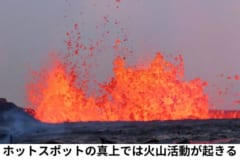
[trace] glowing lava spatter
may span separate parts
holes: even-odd
[[[74,72],[67,73],[66,68],[66,64],[64,65],[59,59],[55,59],[54,65],[52,67],[47,73],[45,71],[45,78],[39,79],[40,80],[36,83],[29,85],[28,96],[32,106],[36,106],[34,116],[38,119],[45,122],[55,122],[78,121],[85,121],[92,120],[93,117],[99,120],[100,114],[96,112],[98,111],[95,104],[95,100],[92,98],[86,98],[82,89],[75,84],[76,80],[76,76]]]
[[[205,83],[199,79],[196,79],[189,82],[182,80],[181,76],[183,75],[183,61],[181,56],[175,58],[181,63],[175,65],[166,61],[160,53],[158,53],[147,69],[128,68],[124,66],[124,60],[120,58],[117,58],[114,63],[114,68],[115,78],[104,87],[112,100],[109,104],[109,108],[106,112],[108,115],[108,119],[115,120],[137,120],[141,121],[158,120],[170,120],[192,118],[196,118],[200,119],[204,118],[208,118],[208,99],[203,90]]]
[[[44,122],[56,123],[67,122],[90,121],[140,121],[163,120],[198,119],[223,118],[240,118],[240,113],[232,111],[213,111],[209,109],[210,107],[208,96],[204,93],[204,89],[207,83],[199,78],[188,81],[184,80],[184,62],[181,55],[173,58],[176,61],[173,63],[166,60],[161,53],[157,53],[155,57],[148,66],[142,67],[127,67],[125,64],[125,58],[121,58],[120,56],[116,56],[113,65],[113,71],[114,75],[109,82],[102,83],[98,83],[101,90],[100,95],[99,93],[90,95],[86,94],[88,88],[86,83],[90,81],[88,71],[88,66],[86,58],[91,59],[95,50],[97,50],[99,43],[96,41],[96,47],[92,44],[88,46],[80,42],[80,32],[78,32],[75,41],[71,34],[78,29],[78,25],[74,25],[74,30],[67,33],[68,40],[66,42],[68,52],[65,58],[56,58],[51,62],[52,66],[45,71],[40,73],[40,78],[29,84],[28,93],[29,106],[34,107],[34,111],[30,111],[36,118]],[[113,48],[116,52],[120,51],[121,40],[117,39]],[[82,60],[80,64],[70,61],[73,56],[79,56]],[[89,52],[89,56],[81,57],[81,52]],[[77,71],[77,66],[83,67],[83,72]],[[238,80],[240,76],[233,77]]]
[[[110,82],[100,85],[106,91],[98,97],[87,97],[81,87],[76,85],[77,76],[75,71],[67,72],[67,66],[63,64],[60,60],[55,60],[54,64],[47,74],[45,81],[41,81],[37,82],[30,87],[29,98],[32,106],[36,106],[35,113],[35,117],[41,121],[54,123],[70,121],[114,121],[121,120],[125,121],[134,120],[142,121],[157,120],[195,119],[204,119],[209,118],[208,109],[209,109],[208,98],[204,93],[203,90],[206,83],[199,79],[195,79],[189,82],[182,79],[184,73],[183,66],[183,60],[181,56],[175,58],[178,62],[178,66],[166,61],[160,53],[158,53],[149,66],[143,69],[125,67],[123,58],[117,57],[114,62],[114,73],[115,75]],[[43,87],[38,87],[37,94],[40,95],[37,99],[31,89],[42,84],[46,84]]]

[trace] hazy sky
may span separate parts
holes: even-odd
[[[151,57],[158,51],[175,54],[181,53],[184,58],[186,75],[187,79],[191,79],[195,77],[201,77],[206,80],[223,87],[230,86],[236,91],[240,92],[239,83],[230,82],[224,79],[220,79],[218,75],[224,73],[231,75],[240,74],[240,30],[240,0],[234,0],[229,1],[223,0],[127,0],[122,0],[119,4],[119,8],[115,8],[118,4],[113,0],[43,0],[39,1],[27,0],[0,0],[0,97],[5,97],[10,100],[21,106],[25,106],[25,85],[29,78],[29,68],[38,69],[45,65],[49,52],[53,50],[57,50],[64,53],[66,49],[64,42],[65,38],[65,32],[70,30],[74,22],[78,23],[81,29],[80,30],[86,38],[95,39],[99,36],[99,30],[96,34],[96,25],[102,24],[104,16],[108,16],[110,20],[116,20],[120,21],[120,27],[115,27],[110,24],[105,27],[110,30],[113,39],[121,35],[119,32],[120,28],[124,28],[124,33],[127,33],[128,39],[127,46],[134,50],[134,57],[141,58],[143,55]],[[112,57],[111,52],[108,57],[103,57],[100,53],[99,58],[102,65],[102,71],[107,73],[98,74],[100,76],[106,75],[110,69]],[[109,39],[105,43],[110,45],[113,42]]]

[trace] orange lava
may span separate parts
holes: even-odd
[[[100,115],[97,110],[94,98],[86,98],[83,91],[81,89],[74,85],[76,76],[72,71],[71,74],[67,74],[66,69],[64,64],[62,64],[60,60],[56,59],[53,66],[47,74],[45,79],[42,79],[37,83],[29,85],[28,96],[32,106],[36,106],[34,116],[38,119],[45,122],[52,122],[57,123],[55,122],[78,121],[87,121],[95,119],[99,119]]]
[[[80,30],[81,26],[75,23],[72,30],[66,33],[67,39],[65,42],[67,47],[67,53],[64,58],[52,58],[51,64],[53,65],[42,71],[33,73],[38,78],[28,84],[27,93],[29,105],[25,110],[36,118],[43,122],[56,123],[86,121],[140,121],[163,120],[202,119],[240,118],[240,111],[233,111],[211,110],[210,103],[207,95],[204,90],[208,83],[198,78],[188,81],[184,79],[184,62],[181,55],[172,58],[173,62],[166,60],[161,53],[157,53],[153,60],[147,66],[143,67],[138,66],[134,67],[129,67],[125,65],[126,55],[132,53],[128,48],[123,46],[128,42],[128,35],[124,28],[119,25],[120,21],[107,15],[103,17],[104,23],[96,26],[96,33],[104,31],[101,38],[96,41],[89,39],[89,41],[82,39],[84,35]],[[104,48],[109,48],[109,45],[101,47],[105,40],[112,42],[109,36],[110,32],[107,25],[121,32],[120,36],[115,41],[113,48],[117,54],[122,56],[116,56],[113,65],[113,76],[110,81],[101,83],[96,82],[100,89],[100,92],[88,94],[88,83],[93,81],[90,77],[88,70],[97,66],[89,64],[88,59],[93,60],[94,53],[105,52]],[[235,80],[240,80],[240,75],[233,75],[225,77],[230,81]],[[116,4],[116,8],[118,8],[122,0],[115,0]],[[225,95],[225,91],[219,90],[218,92],[219,96]],[[77,61],[71,61],[71,58],[77,56]],[[240,100],[236,100],[234,104],[239,106]],[[76,69],[80,66],[83,67],[80,72]],[[224,77],[223,73],[220,77]],[[103,57],[107,55],[100,55]]]
[[[159,52],[151,63],[150,66],[144,69],[128,68],[124,66],[124,60],[119,57],[115,59],[114,68],[115,78],[113,78],[111,82],[106,84],[103,88],[108,92],[105,96],[112,99],[112,101],[103,101],[104,112],[107,116],[107,120],[136,120],[140,121],[159,120],[170,120],[194,118],[199,119],[203,119],[208,118],[208,99],[203,91],[203,87],[207,84],[199,79],[195,79],[189,82],[182,80],[183,72],[183,61],[181,56],[175,58],[180,63],[177,65],[172,64],[174,63],[167,62],[161,54]]]
[[[51,62],[52,66],[41,72],[35,72],[37,79],[28,84],[27,94],[30,107],[25,110],[41,121],[52,123],[87,121],[140,121],[163,120],[200,119],[209,119],[240,118],[240,111],[210,110],[210,103],[207,95],[204,90],[208,83],[198,78],[188,81],[184,79],[184,62],[181,55],[172,58],[173,62],[167,61],[161,53],[157,53],[154,59],[146,66],[129,67],[125,65],[126,53],[132,53],[128,48],[121,46],[125,41],[126,37],[114,40],[116,41],[112,48],[123,57],[116,56],[113,65],[113,76],[109,82],[100,83],[96,82],[100,89],[100,92],[88,94],[88,83],[94,81],[89,74],[89,67],[94,67],[87,62],[94,57],[94,52],[101,52],[99,48],[101,40],[96,42],[91,41],[91,44],[83,44],[79,30],[79,26],[74,23],[74,29],[66,33],[67,37],[66,43],[67,47],[67,55],[63,58],[53,58]],[[239,74],[232,76],[225,77],[229,80],[239,80]],[[240,105],[240,100],[236,100],[233,105]],[[218,91],[218,95],[225,95],[224,91]],[[72,57],[78,58],[79,61],[71,61]],[[77,70],[81,65],[82,69]],[[223,73],[220,77],[224,77]],[[108,24],[108,18],[106,20]]]
[[[208,97],[204,92],[204,87],[208,84],[199,78],[188,81],[184,80],[184,63],[181,56],[174,57],[176,64],[166,61],[160,53],[157,53],[155,57],[149,65],[143,68],[137,67],[126,67],[124,58],[118,57],[115,58],[113,71],[114,75],[110,82],[99,84],[100,88],[104,91],[98,96],[86,96],[82,86],[77,84],[78,75],[73,68],[69,71],[67,63],[63,63],[60,59],[55,59],[51,68],[45,73],[44,78],[40,79],[29,85],[28,95],[31,106],[35,107],[34,117],[44,122],[57,123],[66,122],[89,121],[140,121],[163,120],[198,119],[221,118],[239,118],[240,116],[238,113],[234,113],[221,111],[210,111]]]

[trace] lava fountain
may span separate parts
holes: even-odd
[[[167,60],[159,51],[149,64],[143,67],[141,66],[130,67],[126,65],[125,54],[116,54],[113,64],[113,75],[108,82],[95,82],[101,90],[97,93],[88,94],[88,87],[85,86],[91,80],[88,74],[88,69],[87,61],[93,58],[93,52],[98,52],[97,49],[104,39],[92,44],[84,44],[81,40],[83,35],[78,31],[79,27],[78,24],[74,24],[74,29],[66,33],[67,38],[66,43],[68,52],[64,57],[56,56],[51,61],[52,65],[45,70],[33,74],[38,78],[28,84],[27,91],[29,106],[34,109],[31,113],[34,117],[44,122],[54,123],[88,121],[141,121],[164,120],[201,119],[236,118],[240,118],[240,111],[210,110],[211,106],[209,102],[209,97],[204,90],[208,83],[199,78],[188,81],[184,79],[184,61],[181,55],[172,58],[172,60]],[[120,47],[122,42],[127,41],[126,37],[122,40],[116,39],[113,48],[115,53],[119,53],[120,50],[129,51],[126,47]],[[75,57],[82,59],[82,65],[75,61],[71,61],[71,57]],[[79,66],[84,70],[85,75],[79,72]],[[103,38],[110,33],[107,31]],[[235,75],[235,79],[239,79],[239,77]],[[31,110],[25,109],[29,112]],[[106,23],[109,23],[107,19]]]
[[[188,81],[184,80],[184,62],[181,55],[174,57],[175,62],[173,63],[166,60],[161,53],[157,53],[155,57],[147,67],[126,67],[124,58],[117,56],[114,61],[113,65],[114,77],[108,82],[98,84],[102,90],[101,94],[97,96],[88,96],[84,90],[82,85],[77,83],[78,76],[76,69],[72,67],[69,72],[69,66],[58,58],[54,59],[53,65],[45,72],[43,77],[33,83],[29,84],[28,95],[31,106],[35,106],[34,116],[41,121],[53,123],[87,121],[140,121],[163,120],[199,119],[222,118],[240,118],[239,112],[211,111],[208,97],[204,92],[204,88],[208,83],[198,78]]]

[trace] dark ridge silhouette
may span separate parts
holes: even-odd
[[[5,99],[4,98],[0,98],[0,116],[1,124],[8,123],[14,121],[28,121],[26,122],[32,121],[37,122],[37,120],[29,114],[22,108],[17,106],[13,103],[9,102]]]
[[[9,102],[4,98],[0,98],[0,143],[15,143],[15,139],[25,133],[30,132],[35,129],[35,127],[41,126],[41,123],[32,116],[25,112],[26,111],[22,108],[17,106],[13,103]]]
[[[0,103],[7,103],[7,99],[4,98],[0,98]]]

